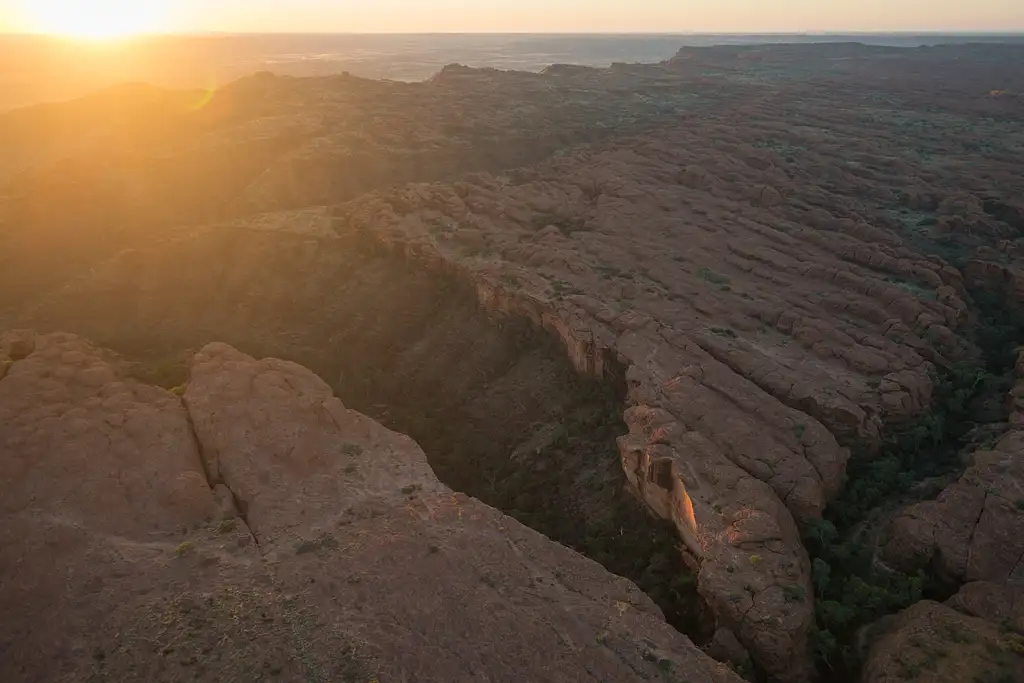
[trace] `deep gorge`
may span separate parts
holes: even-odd
[[[346,405],[418,440],[440,480],[501,510],[534,529],[636,582],[662,609],[670,623],[700,645],[708,642],[715,629],[714,619],[696,592],[696,577],[679,550],[681,543],[672,524],[656,518],[626,489],[616,439],[626,433],[624,372],[606,359],[603,380],[580,374],[570,361],[563,341],[524,317],[484,310],[472,283],[455,274],[355,236],[334,240],[223,227],[154,246],[108,263],[91,286],[29,323],[33,328],[72,330],[138,360],[139,376],[170,388],[187,381],[186,353],[210,341],[225,341],[253,355],[283,357],[310,367],[326,380]],[[984,320],[975,333],[989,367],[968,364],[942,373],[933,412],[891,439],[879,455],[851,460],[847,490],[827,511],[822,523],[806,529],[806,543],[816,570],[818,626],[812,637],[822,675],[856,680],[861,655],[854,643],[860,628],[925,596],[940,597],[927,577],[881,577],[871,570],[871,546],[850,540],[872,509],[914,496],[936,495],[913,488],[921,479],[949,474],[961,466],[958,456],[974,422],[968,406],[983,394],[998,397],[1007,385],[991,375],[1006,370],[1006,348],[1020,328],[978,296]],[[830,567],[829,585],[821,585],[820,561]],[[846,603],[871,604],[852,615]],[[194,264],[188,273],[181,272],[179,263]],[[129,278],[135,288],[118,285]]]
[[[574,367],[561,340],[522,317],[485,311],[470,283],[362,239],[320,240],[241,229],[217,228],[203,236],[171,241],[107,265],[108,289],[82,291],[83,300],[46,312],[46,319],[31,321],[37,329],[61,329],[79,333],[136,361],[138,377],[171,388],[187,382],[187,353],[211,341],[224,341],[252,355],[281,357],[309,367],[329,383],[345,405],[417,440],[439,478],[449,486],[477,498],[638,584],[659,606],[670,623],[700,645],[714,632],[714,620],[697,594],[695,572],[684,562],[677,533],[670,522],[656,519],[627,488],[615,439],[624,434],[625,382],[622,369],[607,367],[603,381],[581,374]],[[133,289],[116,285],[125,276],[138,282]],[[176,265],[194,264],[186,275]]]

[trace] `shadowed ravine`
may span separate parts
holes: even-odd
[[[472,495],[638,584],[660,606],[669,622],[700,645],[710,637],[715,625],[696,594],[696,577],[683,560],[672,524],[656,519],[627,489],[615,439],[628,431],[622,420],[625,399],[622,372],[600,382],[576,372],[557,338],[527,321],[483,310],[469,285],[399,256],[350,239],[305,240],[300,236],[221,227],[120,256],[104,264],[96,279],[55,308],[42,304],[30,324],[41,329],[71,329],[137,360],[140,377],[171,388],[187,381],[186,352],[214,340],[226,341],[251,354],[286,358],[310,367],[327,381],[346,405],[416,439],[439,478],[454,489]],[[141,281],[130,290],[117,284],[130,274]],[[176,265],[193,263],[186,277]]]

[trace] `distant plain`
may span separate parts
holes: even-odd
[[[0,110],[81,96],[93,90],[128,81],[172,87],[213,88],[259,70],[298,76],[324,75],[346,71],[365,78],[411,81],[428,79],[447,63],[460,63],[475,67],[539,71],[554,62],[606,67],[614,62],[657,62],[670,58],[680,47],[725,44],[856,41],[869,44],[906,47],[967,42],[1024,42],[1023,35],[890,33],[886,34],[680,34],[568,35],[546,34],[422,34],[222,35],[158,36],[117,43],[83,43],[42,36],[14,35],[0,36]]]

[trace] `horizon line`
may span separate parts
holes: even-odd
[[[153,31],[124,36],[121,40],[158,37],[247,36],[452,36],[456,35],[523,36],[543,35],[552,36],[641,36],[664,37],[691,36],[768,36],[858,36],[891,35],[917,36],[921,35],[944,36],[989,36],[1024,37],[1024,28],[1012,30],[1000,29],[975,29],[969,30],[947,29],[900,29],[854,30],[826,29],[753,32],[749,31],[565,31],[427,31],[419,32],[397,31],[295,31],[207,30]],[[0,37],[29,37],[67,39],[72,37],[53,32],[21,30],[17,31],[0,31]]]

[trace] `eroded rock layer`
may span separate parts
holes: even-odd
[[[654,513],[673,524],[698,575],[698,591],[710,611],[709,650],[749,650],[762,674],[776,681],[803,681],[812,676],[807,638],[815,610],[809,562],[798,534],[843,490],[850,452],[869,459],[887,437],[930,409],[938,376],[959,361],[977,361],[978,296],[986,294],[1016,307],[1021,208],[1020,46],[969,46],[913,50],[827,45],[684,50],[666,64],[516,74],[451,67],[427,84],[396,85],[350,79],[246,79],[198,106],[184,95],[122,92],[117,99],[68,104],[72,126],[37,124],[25,112],[6,118],[15,150],[44,138],[52,145],[3,171],[0,210],[0,308],[7,323],[81,332],[146,362],[135,369],[171,387],[183,380],[183,349],[222,339],[248,351],[303,361],[363,409],[411,433],[427,446],[447,484],[470,469],[491,482],[474,491],[562,541],[535,503],[550,480],[586,521],[624,480]],[[905,568],[921,567],[940,542],[955,580],[1016,577],[1013,491],[998,483],[979,505],[991,561],[974,556],[971,520],[923,531]],[[963,475],[972,495],[1015,469],[1015,458],[996,454]],[[581,432],[559,433],[559,414],[567,412],[606,442],[619,435],[618,454],[584,444]],[[607,385],[591,404],[577,398],[588,385],[567,371],[568,364]],[[525,497],[499,486],[525,471],[558,476],[529,480]],[[620,517],[598,515],[606,526],[578,526],[601,540]],[[539,354],[538,330],[547,330],[561,348]],[[608,547],[607,557],[629,556],[620,546]],[[411,179],[445,183],[391,186]]]
[[[738,680],[666,624],[655,606],[635,586],[488,507],[438,483],[416,443],[343,406],[315,374],[290,362],[254,359],[222,344],[208,345],[194,357],[185,398],[129,378],[120,360],[71,335],[4,335],[4,351],[25,346],[0,383],[1,544],[0,633],[5,644],[0,673],[4,681],[67,680],[366,680],[625,681],[664,677],[725,682]]]
[[[988,620],[957,611],[941,603],[922,601],[889,621],[884,627],[886,632],[874,646],[862,679],[868,683],[895,683],[902,680],[929,683],[972,681],[1002,681],[1014,683],[1024,680],[1024,637]]]
[[[892,523],[888,541],[881,550],[881,559],[895,568],[909,572],[925,569],[936,573],[941,579],[954,584],[977,581],[1024,586],[1024,444],[1024,411],[1019,398],[1024,394],[1024,353],[1016,366],[1017,384],[1007,398],[1010,420],[1007,431],[990,448],[972,452],[968,466],[961,476],[934,499],[913,505],[904,510]]]
[[[285,356],[313,368],[349,404],[416,438],[424,447],[438,476],[448,485],[499,508],[528,525],[602,563],[609,570],[637,581],[657,602],[672,623],[699,642],[709,638],[716,627],[693,588],[692,573],[678,552],[676,534],[655,521],[626,490],[616,440],[628,430],[621,417],[625,377],[612,375],[603,383],[576,373],[557,340],[514,317],[490,314],[478,304],[472,284],[366,244],[364,239],[335,234],[328,211],[312,210],[263,216],[256,220],[199,229],[117,256],[42,304],[31,316],[42,328],[62,323],[144,361],[133,368],[142,377],[171,388],[185,381],[183,348],[199,348],[215,338]]]

